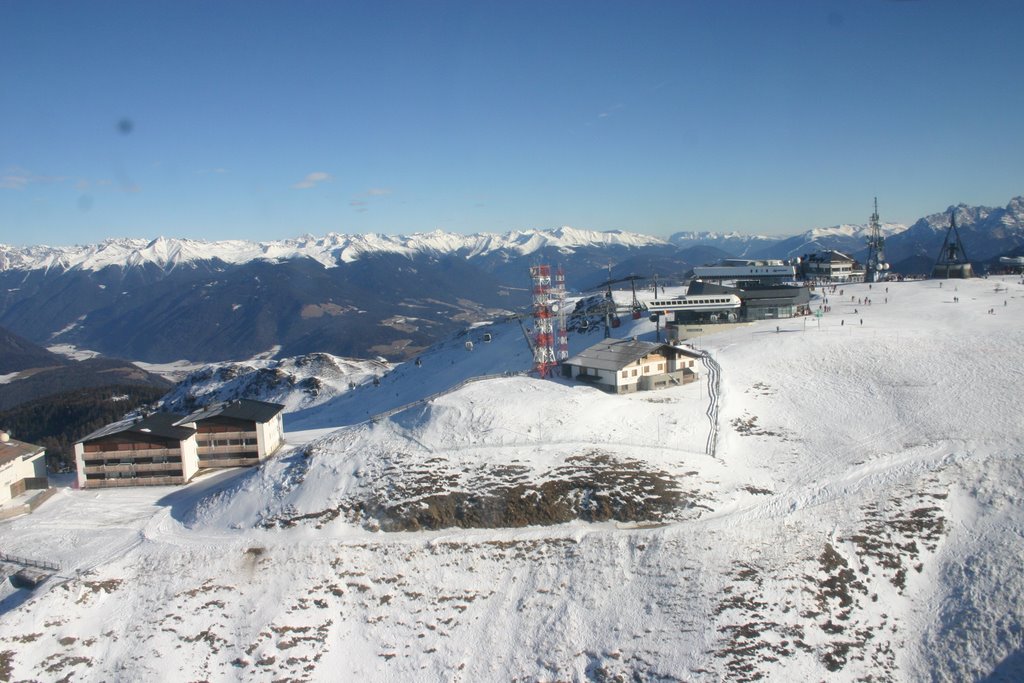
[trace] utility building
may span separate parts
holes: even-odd
[[[563,362],[563,373],[581,382],[589,383],[612,393],[625,393],[662,388],[694,381],[698,377],[694,367],[696,359],[700,357],[696,352],[665,344],[631,340],[605,339]]]

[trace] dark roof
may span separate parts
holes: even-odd
[[[744,304],[752,305],[797,305],[809,303],[810,297],[809,288],[805,286],[793,285],[759,285],[740,288],[721,285],[695,280],[689,284],[687,295],[716,294],[734,294],[740,297]]]
[[[123,433],[150,434],[160,437],[178,440],[183,440],[196,433],[195,429],[179,426],[178,424],[182,416],[174,413],[156,413],[145,418],[130,420],[125,420],[110,424],[84,437],[81,442],[93,441],[100,438]]]
[[[177,424],[184,424],[202,421],[216,417],[221,417],[244,420],[249,420],[259,423],[267,423],[284,409],[284,405],[248,399],[239,399],[228,402],[217,403],[195,412],[183,418],[178,419]]]
[[[28,458],[44,452],[44,447],[12,439],[6,441],[0,441],[0,466],[4,466],[20,458]]]
[[[818,252],[810,254],[805,254],[802,258],[803,263],[830,263],[835,262],[856,263],[854,258],[844,253],[834,250],[823,250]]]
[[[565,361],[566,364],[584,366],[591,368],[607,370],[618,370],[652,353],[662,351],[670,355],[676,355],[681,354],[694,355],[690,352],[667,344],[634,340],[606,339],[597,343]]]

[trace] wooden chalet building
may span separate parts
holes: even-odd
[[[696,352],[667,344],[633,340],[605,339],[563,362],[563,374],[581,382],[586,382],[613,393],[625,393],[662,388],[694,381],[698,377],[694,367],[696,359],[700,357]]]
[[[45,451],[43,447],[23,442],[10,438],[8,434],[0,432],[0,504],[6,503],[27,490],[49,488],[45,465]]]
[[[197,449],[200,468],[215,468],[253,466],[278,450],[283,443],[283,405],[247,399],[241,399],[212,405],[178,420],[177,425],[196,429]]]
[[[181,415],[166,413],[158,413],[145,418],[114,423],[95,431],[74,446],[79,488],[114,487],[148,485],[170,485],[187,483],[198,470],[198,462],[195,429],[177,425]]]

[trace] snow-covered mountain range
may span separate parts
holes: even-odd
[[[668,283],[683,281],[694,266],[733,256],[788,259],[831,248],[862,258],[866,247],[865,226],[841,225],[787,237],[679,232],[668,240],[621,231],[600,232],[568,228],[469,235],[434,232],[405,236],[333,234],[269,242],[206,242],[182,239],[110,240],[99,245],[19,248],[0,245],[0,325],[42,346],[68,345],[135,360],[161,363],[182,359],[200,362],[235,360],[278,348],[284,357],[323,352],[344,357],[410,358],[463,326],[530,307],[528,266],[543,262],[563,267],[569,289],[584,292],[629,275],[655,276]],[[1024,246],[1024,200],[1014,199],[1005,208],[957,207],[964,244],[980,273],[1004,255],[1017,255]],[[886,255],[894,273],[929,273],[942,242],[941,213],[910,226],[886,225]]]
[[[616,247],[631,248],[674,245],[680,248],[715,247],[737,257],[788,258],[823,248],[837,248],[855,255],[866,248],[867,224],[845,224],[812,229],[792,236],[777,235],[771,236],[733,232],[678,232],[665,239],[624,231],[594,231],[565,226],[550,230],[534,229],[502,233],[479,233],[468,235],[440,231],[402,235],[330,233],[321,237],[307,235],[292,239],[258,242],[240,240],[210,241],[159,237],[155,239],[112,239],[93,245],[16,247],[0,244],[0,271],[73,270],[98,271],[111,266],[134,268],[153,266],[166,270],[197,262],[215,260],[235,266],[258,260],[274,262],[305,257],[330,268],[374,254],[422,255],[456,255],[469,259],[500,253],[513,254],[521,257],[552,250],[567,253],[586,248]],[[958,205],[920,219],[912,228],[929,227],[934,232],[949,226],[949,211],[955,210],[959,226],[969,231],[973,226],[978,234],[991,233],[997,238],[1024,230],[1024,197],[1015,197],[1004,208]],[[904,224],[882,223],[883,235],[891,238],[909,230]]]
[[[359,234],[351,235],[330,233],[322,237],[307,236],[276,241],[256,242],[238,240],[208,241],[159,237],[153,240],[131,239],[111,239],[95,245],[10,247],[0,244],[0,270],[80,270],[97,271],[111,266],[130,267],[154,266],[166,270],[198,261],[218,260],[226,264],[238,265],[257,260],[278,261],[301,258],[310,259],[328,268],[355,261],[369,254],[434,255],[455,254],[468,258],[483,256],[501,251],[527,256],[544,249],[569,250],[583,247],[618,246],[630,248],[666,244],[663,239],[621,231],[602,232],[562,227],[554,230],[531,230],[494,234],[465,235],[440,231],[407,235]]]
[[[422,352],[422,364],[404,363],[371,384],[284,419],[289,449],[257,469],[223,473],[180,488],[61,490],[31,515],[0,523],[0,547],[7,554],[60,564],[36,589],[0,586],[0,663],[11,680],[334,680],[1013,681],[1024,678],[1024,505],[1024,434],[1016,401],[1024,362],[1024,286],[1017,277],[855,286],[828,293],[830,310],[821,318],[761,321],[702,338],[699,344],[721,365],[721,391],[712,395],[706,381],[620,397],[566,381],[507,375],[529,367],[530,351],[514,321],[472,330]],[[717,395],[719,445],[707,454],[710,396]],[[652,339],[653,322],[626,320],[620,334]],[[574,353],[601,335],[573,334]],[[373,422],[367,416],[403,406],[404,410]]]

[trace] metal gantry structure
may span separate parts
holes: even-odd
[[[956,223],[956,208],[950,208],[950,225],[947,231],[943,245],[933,270],[932,278],[969,278],[973,276],[972,267],[964,249]]]
[[[885,238],[882,234],[878,211],[877,196],[874,200],[874,211],[870,218],[869,233],[867,240],[868,250],[865,272],[865,282],[876,282],[883,281],[886,277],[886,272],[889,268],[889,264],[885,262],[884,249]]]

